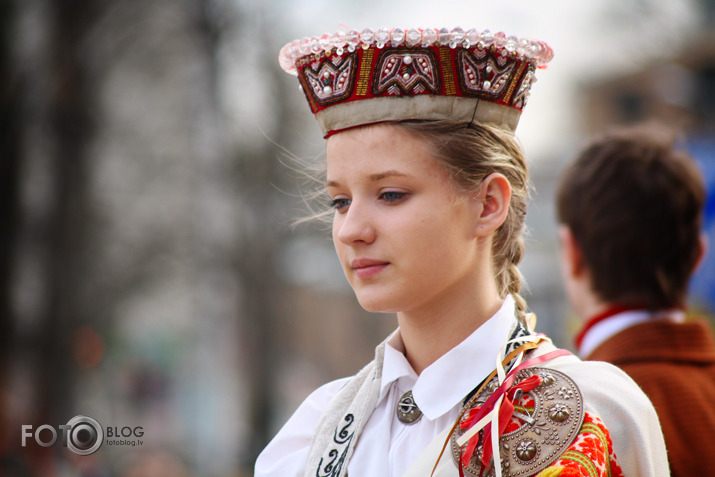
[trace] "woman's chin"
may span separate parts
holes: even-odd
[[[362,308],[371,313],[395,313],[399,311],[399,308],[390,300],[381,297],[358,295],[357,297],[358,301]]]

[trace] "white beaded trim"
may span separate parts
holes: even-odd
[[[306,56],[334,51],[340,56],[346,51],[353,52],[360,47],[364,49],[374,46],[381,49],[387,46],[428,47],[436,44],[448,46],[453,49],[458,47],[469,48],[476,46],[481,49],[493,46],[502,50],[504,55],[511,55],[531,61],[537,66],[543,66],[553,59],[553,51],[545,42],[509,36],[502,32],[493,33],[488,30],[480,32],[473,27],[466,31],[459,27],[455,27],[450,31],[445,28],[437,29],[432,28],[403,30],[398,28],[390,29],[381,28],[377,30],[365,29],[361,32],[354,30],[342,31],[311,38],[305,37],[287,44],[280,50],[279,57],[280,66],[289,73],[296,74],[296,61]]]

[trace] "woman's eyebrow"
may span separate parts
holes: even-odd
[[[376,182],[388,177],[407,177],[409,175],[396,170],[388,170],[385,171],[369,175],[368,178],[371,182]],[[332,180],[328,180],[326,183],[326,187],[339,187],[340,185],[338,181]]]
[[[387,177],[407,177],[407,174],[401,172],[393,169],[382,172],[370,175],[369,178],[372,181],[378,181]]]

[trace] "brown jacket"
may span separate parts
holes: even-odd
[[[706,323],[699,321],[686,323],[654,322],[638,324],[618,333],[600,345],[585,359],[611,362],[622,369],[633,378],[653,402],[663,429],[672,475],[680,477],[689,476],[715,476],[715,458],[711,457],[715,445],[715,342]]]

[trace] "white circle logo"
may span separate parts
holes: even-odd
[[[104,434],[101,426],[95,419],[85,416],[78,415],[71,419],[67,424],[69,427],[69,433],[67,441],[67,447],[76,454],[85,456],[95,453],[101,446],[104,438]]]

